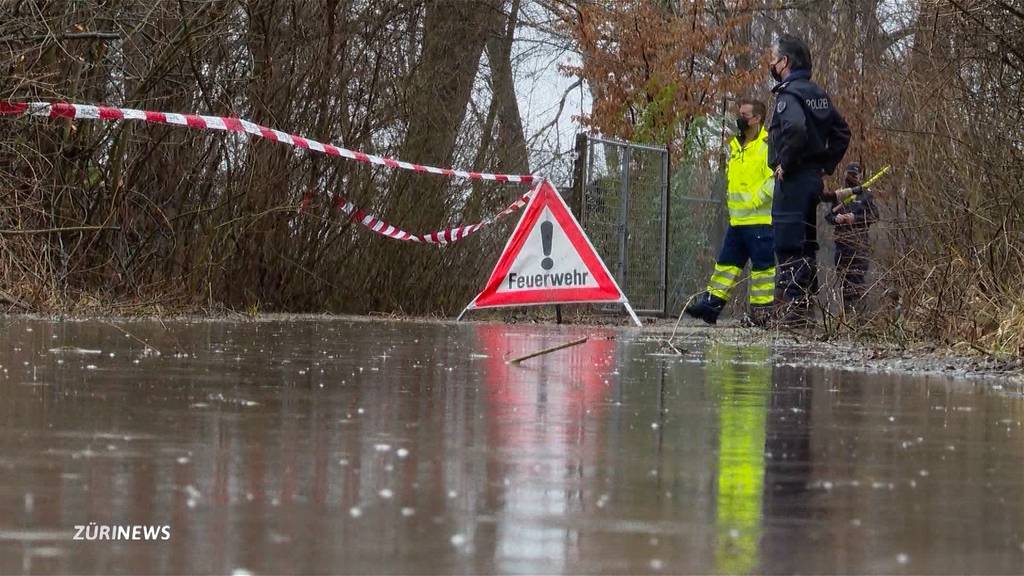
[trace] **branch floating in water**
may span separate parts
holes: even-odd
[[[508,361],[507,364],[517,364],[525,360],[574,346],[582,344],[588,341],[587,336],[579,339],[562,344],[525,355]]]

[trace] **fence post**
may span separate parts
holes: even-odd
[[[588,151],[588,138],[586,134],[581,133],[576,135],[575,142],[575,154],[572,179],[572,193],[568,203],[571,209],[577,217],[582,221],[582,210],[584,194],[584,188],[586,185],[586,158]]]
[[[661,316],[670,316],[668,308],[668,269],[669,257],[668,253],[669,245],[669,235],[670,199],[671,195],[670,184],[670,149],[667,144],[662,157],[662,240],[660,265],[661,271],[660,283],[661,303]]]
[[[619,250],[620,261],[619,263],[620,285],[624,291],[627,290],[627,271],[628,239],[629,229],[628,225],[630,184],[631,156],[631,147],[627,145],[620,146],[623,151],[621,156],[622,168],[622,178],[620,212],[620,227]]]

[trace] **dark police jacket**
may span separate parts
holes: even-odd
[[[781,164],[785,173],[792,174],[804,169],[820,170],[832,175],[844,155],[850,142],[850,130],[845,120],[833,106],[830,99],[824,90],[810,80],[812,74],[806,70],[795,70],[771,90],[776,95],[774,112],[769,127],[769,142],[768,163],[773,169]]]
[[[873,192],[869,189],[865,189],[861,194],[857,195],[853,201],[845,204],[836,212],[832,210],[840,204],[834,201],[826,212],[825,220],[834,227],[834,240],[838,249],[857,252],[865,251],[870,247],[868,232],[869,226],[879,219],[879,210],[875,202]],[[835,217],[841,214],[853,214],[856,220],[851,224],[836,224]]]

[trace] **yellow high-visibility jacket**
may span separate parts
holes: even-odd
[[[757,137],[741,146],[735,137],[729,143],[730,152],[727,167],[727,186],[728,196],[727,203],[731,226],[771,224],[771,211],[774,188],[773,172],[768,165],[767,159],[768,147],[766,130],[762,127]]]

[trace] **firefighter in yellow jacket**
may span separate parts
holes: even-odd
[[[764,326],[769,319],[774,299],[775,275],[775,261],[771,213],[774,184],[773,172],[767,162],[768,148],[767,133],[764,127],[766,108],[761,101],[742,99],[739,106],[737,121],[738,134],[729,143],[729,156],[727,170],[728,207],[730,224],[712,276],[705,292],[697,302],[687,307],[686,314],[714,325],[749,259],[751,266],[751,278],[749,294],[750,312],[748,317],[751,324]]]

